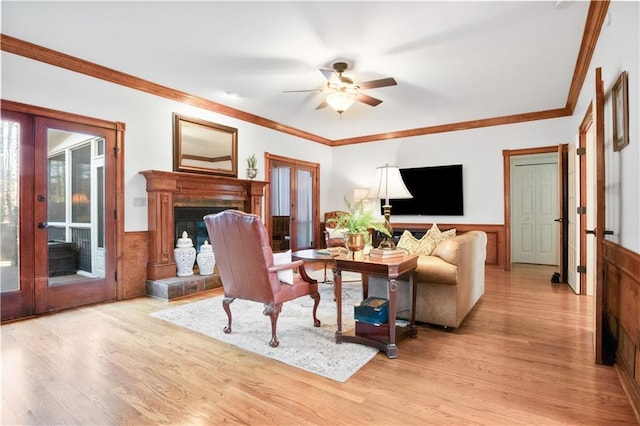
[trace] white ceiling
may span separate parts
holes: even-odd
[[[498,2],[474,1],[348,2],[272,1],[126,2],[22,2],[2,1],[2,33],[213,101],[332,140],[560,108],[566,104],[589,5],[586,1],[520,1]],[[326,81],[318,68],[330,68],[336,60],[346,61],[351,69],[344,73],[357,82],[394,76],[398,85],[363,92],[384,101],[375,108],[358,102],[341,116],[329,108],[315,110],[324,98],[322,93],[282,93],[286,90],[321,88]]]

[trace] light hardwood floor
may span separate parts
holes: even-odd
[[[511,272],[488,268],[485,294],[460,327],[452,332],[421,325],[418,338],[399,341],[399,358],[391,360],[381,353],[343,384],[241,350],[150,316],[152,312],[168,307],[167,301],[144,298],[80,308],[2,325],[2,424],[162,424],[201,425],[226,423],[237,424],[415,425],[438,424],[552,425],[557,424],[637,424],[637,420],[613,368],[593,364],[592,327],[592,297],[575,296],[567,286],[550,284],[553,268],[515,265]],[[170,303],[175,305],[221,294],[218,290]]]

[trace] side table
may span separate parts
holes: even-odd
[[[385,352],[389,358],[397,358],[397,352],[396,339],[407,335],[417,338],[417,330],[415,322],[416,287],[414,283],[415,269],[417,265],[418,256],[407,255],[401,259],[385,261],[372,261],[368,258],[360,260],[353,260],[343,256],[333,258],[335,263],[334,270],[334,293],[336,297],[337,319],[336,343],[351,342],[369,345],[377,348]],[[376,275],[386,277],[388,281],[388,323],[377,326],[363,324],[359,327],[357,323],[354,335],[342,333],[342,271],[349,271],[362,273],[363,298],[368,297],[368,275]],[[397,292],[399,283],[396,278],[405,273],[409,273],[409,284],[411,288],[411,316],[408,325],[396,325],[397,301]]]

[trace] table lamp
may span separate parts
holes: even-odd
[[[398,167],[386,164],[376,168],[376,173],[373,184],[368,193],[366,198],[377,199],[384,199],[383,212],[385,220],[385,226],[391,235],[393,235],[393,229],[390,223],[390,218],[391,206],[389,203],[389,198],[398,199],[414,198],[405,186]],[[378,248],[383,249],[395,249],[395,243],[385,235],[384,239],[380,244]]]

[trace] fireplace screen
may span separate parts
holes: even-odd
[[[227,209],[227,207],[174,207],[174,214],[175,225],[174,232],[174,246],[185,230],[192,241],[197,251],[205,240],[210,240],[203,219],[207,214],[213,214],[218,213]]]

